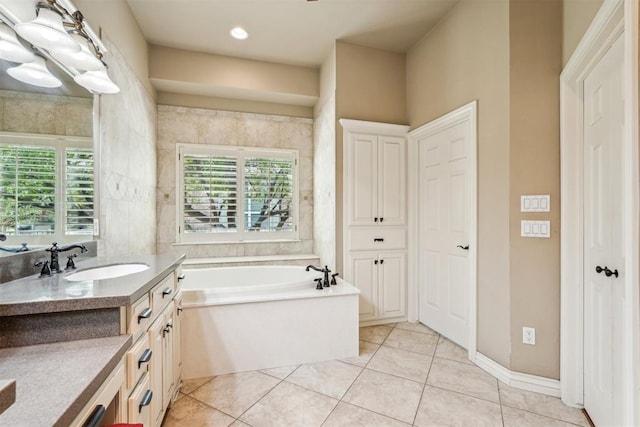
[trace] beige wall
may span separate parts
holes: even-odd
[[[90,26],[96,31],[100,32],[101,37],[108,36],[117,47],[124,60],[138,79],[153,97],[154,91],[149,80],[148,57],[148,45],[134,16],[125,0],[74,0],[75,5],[82,12]],[[110,57],[108,53],[105,59],[109,66]]]
[[[189,51],[158,46],[151,46],[149,54],[149,76],[159,90],[167,92],[175,92],[267,102],[311,106],[317,101],[319,90],[319,71],[315,68],[304,67],[237,58],[233,57]]]
[[[559,378],[560,334],[560,200],[559,77],[562,68],[562,0],[553,0],[533,2],[528,0],[511,0],[509,11],[510,31],[509,130],[510,253],[511,370],[552,378]],[[551,198],[551,213],[520,213],[520,196],[527,194],[549,194]],[[551,239],[520,238],[520,220],[551,220]],[[536,346],[522,344],[523,326],[536,327]]]
[[[397,53],[336,41],[336,126],[336,263],[337,271],[343,271],[342,262],[343,252],[342,227],[343,212],[342,201],[343,139],[342,128],[337,121],[342,118],[400,124],[407,124],[406,81],[405,55]]]
[[[461,0],[437,26],[407,53],[407,107],[410,126],[414,129],[473,100],[478,100],[478,320],[478,351],[508,368],[510,362],[509,214],[509,39],[509,6],[507,1],[480,2],[471,0]]]
[[[183,94],[181,93],[157,92],[157,103],[160,105],[167,105],[230,111],[275,115],[283,115],[293,117],[313,118],[313,107],[246,100],[215,97]]]
[[[563,66],[566,64],[601,6],[604,0],[563,0],[563,11],[562,9],[563,23],[562,62]]]

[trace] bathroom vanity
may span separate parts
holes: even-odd
[[[101,266],[136,262],[150,266],[144,271],[113,278],[74,281],[66,280],[71,273],[62,273],[42,278],[36,275],[0,284],[0,383],[15,380],[15,401],[0,416],[0,425],[59,426],[101,425],[97,418],[110,423],[142,423],[146,426],[160,426],[167,408],[178,393],[181,375],[180,333],[181,329],[181,266],[184,256],[161,255],[119,258],[89,258],[77,263],[78,271]]]

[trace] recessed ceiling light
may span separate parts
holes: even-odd
[[[240,40],[244,40],[248,38],[248,34],[247,31],[240,27],[235,27],[230,30],[230,32],[231,36],[236,39]]]

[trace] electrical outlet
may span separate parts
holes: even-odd
[[[535,345],[535,328],[527,327],[523,327],[523,342],[524,344]]]

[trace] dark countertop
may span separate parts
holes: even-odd
[[[126,351],[130,347],[132,339],[130,335],[29,346],[0,349],[0,379],[16,379],[16,402],[0,416],[0,426],[25,427],[69,426],[117,365]]]
[[[88,258],[77,262],[77,270],[56,274],[50,277],[40,278],[38,274],[9,282],[0,284],[0,316],[10,316],[119,307],[130,305],[163,279],[185,259],[185,255],[147,255],[143,256],[101,257]],[[97,266],[124,263],[141,263],[149,264],[150,268],[144,271],[116,278],[92,281],[72,282],[64,278],[73,272]]]

